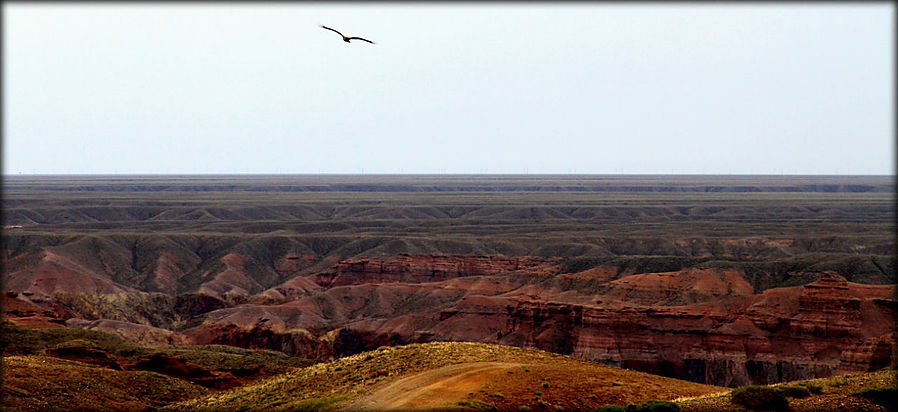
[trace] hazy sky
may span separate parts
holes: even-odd
[[[3,58],[3,174],[60,173],[598,173],[894,174],[894,6],[891,2],[859,4],[693,3],[348,3],[158,3],[3,3]],[[345,43],[319,24],[376,41]]]

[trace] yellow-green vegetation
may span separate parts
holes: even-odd
[[[898,410],[898,387],[891,387],[871,386],[851,393],[852,396],[856,396],[864,398],[876,404],[884,407],[889,411],[894,411]]]
[[[471,362],[508,362],[513,361],[538,362],[553,359],[561,359],[565,356],[540,351],[503,346],[461,342],[438,342],[425,344],[415,344],[398,347],[382,347],[376,350],[334,360],[291,371],[282,375],[229,391],[190,401],[174,406],[188,409],[203,408],[235,410],[248,406],[252,409],[291,409],[311,400],[339,397],[354,398],[371,390],[375,384],[398,377],[450,365]]]
[[[593,412],[680,412],[680,405],[670,401],[661,401],[654,399],[650,399],[640,404],[631,403],[625,407],[620,405],[613,404],[609,405],[603,405],[593,410]]]
[[[628,404],[627,412],[678,412],[680,409],[676,403],[669,401],[653,400],[649,400],[639,405],[633,404],[631,408]]]
[[[726,411],[748,411],[765,397],[780,399],[767,406],[763,410],[785,409],[799,411],[837,410],[842,411],[895,411],[895,405],[888,403],[896,392],[896,370],[890,368],[874,372],[845,374],[831,377],[769,385],[762,385],[740,388],[721,393],[690,398],[676,399],[683,412]]]
[[[284,374],[231,390],[185,401],[169,407],[178,409],[239,410],[289,410],[323,400],[344,399],[340,402],[327,401],[326,407],[339,408],[407,377],[453,365],[477,363],[496,365],[495,379],[481,381],[482,389],[469,392],[467,398],[450,400],[451,405],[480,409],[519,410],[522,405],[535,409],[549,405],[573,409],[592,408],[611,398],[625,400],[649,399],[659,393],[711,393],[722,388],[671,379],[622,369],[561,355],[536,350],[505,346],[462,342],[436,342],[395,347],[382,347],[376,350],[293,370]],[[541,390],[547,391],[544,397],[534,397],[534,387],[550,380],[555,383]],[[585,386],[592,391],[609,390],[614,393],[590,398]],[[635,382],[631,385],[611,386],[610,381]],[[448,405],[445,399],[430,406]],[[525,365],[535,373],[523,372]]]
[[[735,389],[730,396],[733,403],[755,410],[784,410],[788,409],[788,401],[782,389],[777,387],[754,385],[750,385]]]
[[[179,358],[213,371],[229,372],[244,382],[278,374],[294,368],[311,365],[312,361],[291,357],[279,352],[263,350],[252,350],[220,345],[147,347],[137,345],[112,334],[75,328],[32,329],[11,325],[2,325],[3,361],[3,400],[0,407],[12,409],[105,409],[114,410],[159,407],[209,393],[207,389],[183,379],[168,376],[154,372],[127,370],[116,370],[81,362],[59,359],[44,355],[49,348],[82,347],[99,350],[113,357],[123,364],[133,363],[142,357],[160,353]]]
[[[207,389],[183,380],[152,372],[136,371],[119,371],[77,362],[41,356],[30,355],[26,356],[7,356],[3,358],[2,382],[3,408],[11,410],[130,410],[164,406],[170,403],[196,397],[208,393]]]
[[[133,354],[140,351],[141,347],[114,334],[77,328],[61,328],[35,329],[5,324],[1,324],[0,329],[0,342],[4,355],[19,355],[42,354],[48,348],[68,344],[77,343],[101,349],[117,355]]]
[[[456,405],[461,406],[480,411],[494,411],[498,410],[494,404],[474,399],[470,399],[456,402]],[[527,408],[526,406],[522,406],[522,408]]]
[[[614,404],[604,405],[593,410],[593,412],[680,412],[680,406],[674,402],[655,400],[649,400],[640,404],[630,404],[625,407],[621,405]]]

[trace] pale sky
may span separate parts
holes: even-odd
[[[490,3],[52,3],[3,3],[3,174],[456,173],[895,174],[894,110],[894,5],[890,3]],[[376,41],[344,43],[337,34],[319,28],[321,24]]]

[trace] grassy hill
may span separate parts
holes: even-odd
[[[206,386],[216,381],[237,384],[253,382],[261,378],[280,374],[295,367],[308,366],[312,361],[287,356],[279,352],[263,350],[251,350],[219,345],[147,347],[135,344],[110,333],[71,328],[34,329],[4,324],[0,329],[0,343],[3,349],[2,372],[2,410],[132,410],[158,407],[203,395],[211,391]],[[154,359],[170,360],[170,365],[155,365],[147,361]],[[57,358],[64,353],[76,356],[78,361]]]
[[[292,371],[242,387],[183,402],[171,407],[178,409],[251,410],[285,409],[340,409],[423,408],[446,407],[518,410],[523,406],[536,410],[554,410],[558,407],[570,410],[586,410],[610,403],[637,403],[652,399],[671,399],[719,392],[727,389],[616,368],[570,357],[535,350],[495,345],[459,342],[439,342],[395,347],[387,347]]]
[[[454,342],[439,342],[395,347],[388,347],[291,371],[281,375],[228,391],[210,394],[171,405],[165,409],[194,410],[376,410],[391,409],[537,411],[603,411],[646,410],[654,403],[657,410],[680,410],[685,412],[761,410],[733,400],[738,389],[710,386],[612,367],[565,356],[535,350],[485,344]],[[887,369],[874,372],[843,375],[828,378],[761,386],[762,390],[780,393],[785,403],[785,410],[808,411],[894,411],[896,388],[895,369]]]
[[[209,391],[205,388],[187,381],[153,372],[139,371],[119,371],[84,363],[37,355],[23,356],[3,356],[2,406],[4,410],[131,410],[162,406],[174,402],[203,395]]]
[[[211,370],[232,372],[244,381],[279,374],[296,367],[307,366],[315,362],[307,359],[287,356],[281,352],[269,350],[254,350],[222,345],[180,345],[153,347],[138,345],[111,333],[74,328],[34,329],[5,324],[0,326],[0,345],[3,349],[4,357],[16,355],[44,355],[48,349],[75,346],[90,348],[105,352],[124,363],[134,362],[138,359],[160,353],[176,357]]]
[[[4,325],[2,408],[13,410],[64,409],[112,410],[158,408],[184,410],[337,410],[428,409],[535,411],[577,410],[622,410],[628,405],[649,405],[653,400],[672,401],[684,412],[752,410],[733,395],[740,389],[711,386],[612,367],[580,359],[531,349],[463,342],[441,342],[389,347],[317,364],[269,351],[257,351],[220,346],[174,347],[143,347],[102,332],[69,329],[36,330]],[[896,396],[895,369],[759,387],[764,391],[779,392],[791,410],[896,411],[896,405],[887,403]],[[218,392],[179,377],[150,371],[112,368],[46,356],[55,348],[72,346],[100,349],[125,365],[149,354],[163,353],[215,371],[255,371],[241,386]]]

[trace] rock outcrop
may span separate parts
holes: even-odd
[[[421,283],[441,281],[463,277],[496,275],[510,272],[535,268],[545,264],[550,260],[536,257],[475,256],[441,255],[437,256],[417,255],[401,255],[390,259],[353,259],[341,261],[332,269],[316,274],[313,278],[315,283],[323,287],[331,287],[372,283]]]
[[[14,290],[8,290],[2,297],[2,308],[3,312],[2,321],[8,324],[37,329],[65,327],[67,318],[72,316],[55,310],[51,307],[40,306],[26,299],[27,297]]]
[[[181,345],[189,344],[190,340],[184,335],[178,332],[166,329],[135,323],[109,319],[88,320],[77,318],[72,318],[65,321],[65,326],[69,327],[106,332],[119,336],[129,341],[148,346]]]
[[[134,370],[151,371],[186,380],[211,389],[223,390],[241,385],[241,383],[231,372],[211,370],[190,362],[183,358],[164,353],[154,353],[130,360],[116,356],[104,350],[88,346],[74,344],[50,348],[45,352],[48,356],[91,364],[115,370]]]
[[[574,273],[561,273],[558,260],[530,257],[443,255],[400,255],[390,258],[357,258],[334,262],[329,268],[275,282],[289,272],[328,262],[312,255],[289,252],[269,255],[270,266],[236,251],[222,255],[179,279],[195,286],[178,295],[141,291],[117,286],[116,275],[87,270],[107,261],[110,271],[118,266],[112,257],[82,266],[49,251],[13,259],[14,284],[28,289],[18,297],[9,295],[5,322],[44,326],[69,326],[110,331],[145,344],[225,344],[257,349],[272,349],[300,357],[326,359],[390,345],[443,340],[472,341],[539,348],[657,374],[722,385],[758,384],[827,376],[845,372],[874,370],[894,363],[895,322],[898,309],[891,285],[867,285],[851,282],[832,272],[801,275],[818,279],[806,285],[755,290],[740,269],[695,266],[653,273],[604,264]],[[60,279],[66,275],[85,283],[68,293]],[[174,266],[159,264],[169,256],[161,253],[154,269]],[[208,383],[216,388],[227,383]]]
[[[99,349],[86,346],[73,345],[51,348],[47,349],[46,355],[53,357],[81,362],[96,365],[115,370],[123,370],[122,366],[119,359],[105,351]]]
[[[142,357],[133,364],[128,366],[128,370],[141,370],[157,372],[162,374],[187,380],[207,388],[220,390],[232,388],[242,384],[234,375],[229,372],[213,371],[187,361],[185,359],[161,353],[157,353],[151,355]]]
[[[894,344],[896,311],[882,304],[891,295],[892,287],[854,284],[832,275],[824,275],[816,282],[800,287],[772,289],[758,295],[731,298],[718,302],[667,307],[595,305],[588,306],[546,302],[521,302],[510,308],[505,329],[497,334],[496,342],[534,347],[577,356],[653,373],[730,386],[771,383],[877,369],[892,363],[890,347]],[[481,310],[456,312],[452,317],[463,316],[458,322],[468,323],[486,314]]]
[[[708,268],[689,268],[681,271],[618,276],[597,268],[581,273],[546,277],[546,266],[534,265],[511,273],[464,276],[435,282],[407,282],[417,276],[429,276],[427,271],[412,272],[398,265],[400,273],[389,273],[383,261],[345,262],[323,276],[327,285],[282,305],[246,305],[210,312],[203,323],[183,332],[197,343],[222,343],[255,348],[269,348],[304,357],[327,358],[351,354],[387,345],[444,340],[471,341],[540,348],[638,370],[700,382],[732,386],[828,376],[845,372],[874,370],[893,363],[891,348],[894,344],[896,307],[891,285],[858,285],[830,272],[821,275],[817,281],[803,286],[770,289],[755,295],[738,272]],[[328,286],[336,279],[355,279],[359,284]]]

